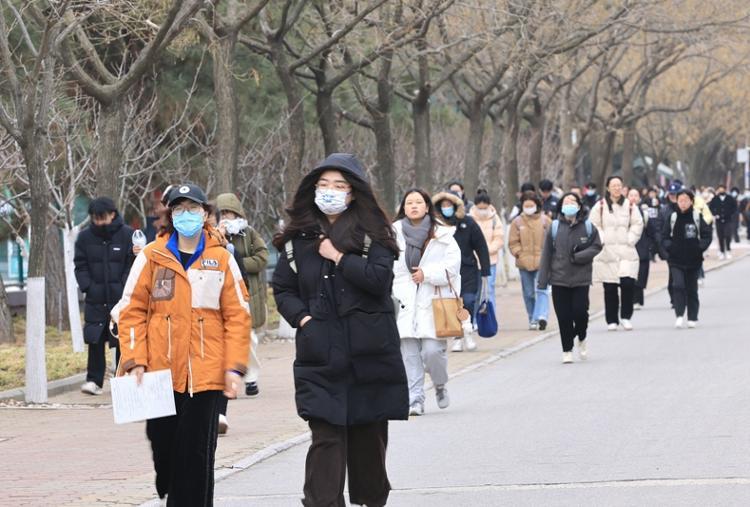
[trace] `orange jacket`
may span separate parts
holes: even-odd
[[[171,368],[174,390],[182,393],[224,389],[225,372],[230,369],[245,374],[250,342],[251,321],[248,302],[249,297],[238,266],[234,258],[220,243],[220,234],[207,224],[203,232],[203,247],[186,272],[170,247],[176,251],[176,241],[165,234],[159,237],[138,255],[132,267],[121,299],[111,313],[113,321],[117,323],[122,357],[119,372],[126,372],[138,365],[146,366],[147,371]]]

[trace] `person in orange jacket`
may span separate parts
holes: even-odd
[[[247,366],[251,323],[248,294],[235,259],[221,244],[221,235],[205,221],[212,210],[202,189],[192,183],[172,187],[168,197],[167,225],[155,241],[145,247],[134,262],[121,299],[112,312],[113,321],[117,323],[122,356],[118,374],[136,375],[139,384],[145,371],[171,369],[176,410],[176,415],[147,421],[146,428],[151,445],[156,476],[156,488],[160,498],[167,498],[167,505],[200,506],[212,504],[214,481],[213,469],[218,430],[217,418],[218,404],[222,395],[235,399]]]

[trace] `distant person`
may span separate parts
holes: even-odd
[[[720,249],[719,260],[732,259],[731,246],[733,231],[733,226],[737,209],[737,202],[731,195],[727,194],[725,184],[718,184],[716,196],[709,202],[709,208],[713,216],[716,223],[716,233]]]
[[[269,252],[265,242],[259,233],[248,224],[242,205],[238,197],[232,193],[224,193],[217,196],[216,205],[218,216],[218,230],[226,239],[231,246],[230,251],[236,260],[250,296],[250,305],[252,322],[250,355],[248,359],[248,370],[245,376],[245,395],[252,397],[259,395],[258,380],[261,366],[258,356],[258,336],[256,332],[265,324],[267,315],[267,294],[266,269],[268,262]],[[219,434],[228,432],[227,407],[227,398],[221,398],[219,405]]]
[[[597,191],[597,187],[596,183],[592,181],[587,184],[585,190],[585,194],[583,198],[583,204],[587,206],[589,210],[593,208],[596,203],[601,199]]]
[[[446,225],[438,215],[429,195],[422,189],[410,189],[405,194],[399,208],[394,227],[400,251],[399,259],[394,263],[393,295],[401,306],[397,319],[401,342],[401,351],[408,379],[410,416],[422,416],[425,410],[424,373],[429,374],[435,387],[437,405],[441,409],[449,408],[450,400],[446,386],[449,378],[446,353],[447,347],[446,338],[437,337],[432,301],[436,293],[445,298],[454,297],[451,287],[457,292],[461,288],[461,251],[454,237],[455,229]]]
[[[740,195],[740,191],[738,187],[735,186],[731,188],[730,193],[731,197],[737,202],[737,209],[734,215],[732,224],[733,238],[736,243],[740,243],[739,230],[741,218]]]
[[[495,286],[496,284],[497,269],[504,246],[504,225],[494,206],[492,205],[490,196],[486,190],[479,189],[475,198],[474,205],[468,214],[474,219],[481,229],[488,247],[490,258],[490,274],[488,280],[489,297],[497,309]]]
[[[273,244],[281,254],[271,283],[279,312],[296,329],[296,355],[293,366],[297,412],[310,426],[312,438],[305,463],[304,506],[343,506],[346,482],[351,504],[385,506],[391,489],[386,468],[389,420],[406,420],[409,412],[409,394],[392,299],[393,268],[400,251],[391,224],[375,197],[364,167],[353,154],[335,153],[330,155],[303,178],[295,192],[285,229],[274,237]]]
[[[251,322],[247,293],[235,258],[223,247],[220,234],[206,221],[213,211],[202,188],[192,184],[177,185],[169,192],[167,223],[157,238],[138,255],[129,276],[122,298],[112,312],[112,318],[118,325],[122,357],[119,372],[135,376],[139,384],[145,372],[171,370],[176,415],[147,420],[146,433],[151,444],[158,496],[171,506],[196,505],[206,506],[213,504],[215,452],[218,434],[217,414],[219,401],[223,396],[234,398],[246,372]]]
[[[635,246],[641,236],[643,228],[643,221],[637,207],[632,205],[622,193],[622,179],[618,176],[611,176],[607,179],[605,196],[595,204],[591,210],[589,218],[599,231],[603,245],[602,252],[594,259],[593,272],[593,281],[602,283],[604,288],[605,314],[608,330],[615,332],[620,324],[627,332],[633,329],[631,320],[633,312],[634,289],[639,267],[639,258]]]
[[[748,241],[750,241],[750,190],[746,190],[740,203],[741,219],[742,223],[746,228],[746,236]]]
[[[576,185],[571,186],[569,192],[574,194],[580,198],[584,197],[583,196],[583,193],[581,188],[579,185],[575,184]]]
[[[543,179],[539,184],[539,193],[542,204],[542,212],[552,219],[557,218],[556,216],[558,205],[558,199],[553,192],[554,190],[554,186],[553,182],[547,179]]]
[[[471,316],[472,325],[475,321],[476,305],[480,290],[481,278],[490,276],[490,259],[488,246],[481,228],[474,219],[466,215],[463,201],[455,194],[451,192],[441,192],[432,197],[433,204],[438,208],[442,220],[448,225],[455,227],[454,237],[459,246],[462,255],[461,270],[461,294],[464,306]],[[471,352],[478,347],[472,333],[465,333],[463,337],[455,337],[452,348],[452,352],[461,352],[465,348]]]
[[[546,286],[542,289],[538,288],[538,279],[543,245],[552,221],[542,210],[542,202],[534,192],[526,192],[522,198],[523,213],[511,222],[509,236],[509,248],[511,253],[516,259],[516,264],[520,273],[523,297],[528,319],[529,329],[545,331],[548,322],[549,290]]]
[[[140,248],[133,247],[132,240],[133,230],[125,224],[114,202],[109,197],[100,197],[90,201],[88,211],[91,224],[81,231],[76,240],[74,259],[76,279],[79,287],[85,296],[84,315],[84,340],[88,345],[88,355],[86,381],[80,388],[83,393],[94,395],[102,394],[107,362],[106,353],[107,346],[116,350],[116,362],[120,361],[120,350],[118,341],[110,331],[110,312],[120,299],[134,259]]]
[[[511,210],[511,211],[507,220],[511,221],[516,217],[520,215],[522,211],[522,208],[520,200],[523,195],[527,192],[532,192],[536,193],[536,188],[534,184],[530,182],[526,182],[521,185],[519,193],[517,195],[518,201]]]
[[[703,254],[710,246],[712,239],[711,225],[707,224],[700,212],[694,209],[693,204],[694,194],[688,190],[681,190],[677,197],[678,210],[674,212],[663,225],[661,246],[662,256],[668,260],[672,282],[674,312],[676,316],[675,327],[682,328],[684,324],[684,316],[687,308],[687,324],[690,329],[697,326],[699,308],[698,285],[699,270],[703,262]]]
[[[599,233],[586,218],[582,202],[576,194],[568,193],[563,196],[559,204],[557,226],[551,227],[547,233],[541,258],[537,287],[542,290],[551,285],[553,302],[559,327],[563,352],[563,363],[573,363],[572,351],[577,337],[580,360],[588,359],[587,334],[589,315],[589,291],[592,280],[592,263],[594,258],[602,249]]]
[[[465,194],[465,190],[464,186],[462,182],[457,180],[453,180],[448,186],[448,191],[454,193],[460,197],[464,203],[465,210],[468,214],[470,212],[475,203],[469,200]]]
[[[639,259],[639,268],[637,277],[634,288],[634,310],[640,310],[645,305],[645,289],[647,288],[650,271],[650,267],[653,251],[659,248],[658,244],[660,231],[658,229],[660,223],[658,219],[658,208],[654,208],[650,207],[647,201],[648,197],[641,201],[641,193],[636,189],[631,189],[627,196],[631,204],[636,207],[641,215],[644,225],[642,234],[635,246]]]

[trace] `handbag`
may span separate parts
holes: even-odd
[[[432,305],[435,328],[435,336],[439,338],[456,337],[462,337],[464,333],[462,323],[461,322],[471,317],[468,312],[464,307],[462,298],[456,292],[452,285],[448,271],[446,269],[446,275],[449,287],[453,296],[448,298],[440,297],[439,287],[434,287],[435,296],[432,301]]]
[[[489,290],[486,279],[483,279],[481,295],[476,317],[477,330],[480,337],[485,338],[492,338],[498,333],[498,324],[495,312],[494,303],[489,296]]]

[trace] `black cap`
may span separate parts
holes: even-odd
[[[204,191],[197,185],[186,183],[187,184],[176,185],[169,189],[168,196],[168,206],[172,206],[174,202],[180,199],[188,199],[193,201],[202,205],[207,203],[207,197]]]

